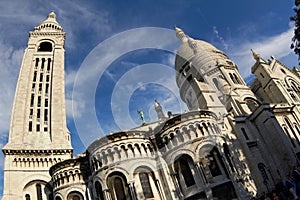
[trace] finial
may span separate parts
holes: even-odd
[[[167,118],[165,117],[161,106],[157,100],[155,98],[154,102],[155,100],[154,104],[158,119],[159,120]]]
[[[262,58],[261,57],[260,54],[256,53],[252,48],[251,51],[255,60],[258,61]]]
[[[176,36],[183,44],[183,42],[187,42],[188,38],[187,37],[183,31],[183,30],[179,28],[175,25],[174,27],[176,32]]]
[[[56,15],[53,10],[49,13],[48,18],[51,18],[56,19]]]

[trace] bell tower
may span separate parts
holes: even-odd
[[[10,199],[39,199],[51,199],[52,191],[48,169],[55,163],[72,157],[72,149],[70,135],[66,125],[66,114],[64,88],[64,47],[65,33],[62,28],[56,20],[56,14],[52,11],[46,19],[29,34],[28,46],[25,50],[19,75],[15,96],[11,118],[10,130],[8,143],[4,146],[3,151],[5,156],[4,173],[4,189],[3,200]]]

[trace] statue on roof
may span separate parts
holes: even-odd
[[[144,111],[143,110],[139,110],[137,111],[140,116],[140,118],[143,122],[143,124],[146,124],[147,123],[144,116]]]

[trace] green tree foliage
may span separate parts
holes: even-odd
[[[300,0],[295,0],[295,7],[293,9],[295,13],[295,15],[291,17],[290,16],[290,20],[294,22],[295,23],[294,34],[293,38],[292,39],[292,43],[290,47],[290,48],[294,50],[295,54],[298,55],[298,60],[300,65],[300,5]]]

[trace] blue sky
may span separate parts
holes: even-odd
[[[243,77],[249,77],[251,66],[255,63],[250,51],[251,47],[266,59],[272,55],[291,68],[297,64],[297,58],[289,48],[293,32],[293,27],[288,18],[293,15],[293,1],[265,0],[241,1],[237,0],[225,1],[194,0],[188,1],[108,1],[102,0],[86,1],[46,1],[32,0],[22,1],[0,1],[0,133],[0,146],[2,147],[7,141],[11,111],[16,83],[22,58],[28,39],[28,32],[43,21],[52,9],[57,15],[57,20],[64,29],[67,34],[65,46],[66,54],[65,60],[66,84],[67,122],[72,135],[73,146],[76,154],[84,151],[86,146],[93,140],[108,133],[133,127],[142,124],[136,111],[141,109],[145,111],[146,120],[150,122],[156,120],[153,104],[154,99],[158,100],[165,111],[180,112],[186,110],[179,97],[175,81],[174,62],[174,54],[180,45],[173,30],[174,25],[180,27],[191,37],[208,41],[226,53],[238,66]],[[0,194],[2,193],[3,177],[3,155],[1,154]]]

